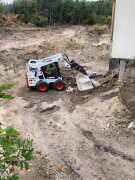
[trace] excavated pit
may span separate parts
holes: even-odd
[[[97,58],[101,58],[105,61],[107,58],[108,44],[100,45],[94,45],[100,40],[95,36],[91,37],[87,35],[87,31],[88,27],[87,28],[81,27],[69,27],[65,32],[63,28],[55,28],[35,29],[22,30],[6,29],[7,30],[1,29],[0,40],[1,38],[0,47],[0,56],[1,70],[1,74],[0,78],[1,82],[5,81],[12,80],[17,76],[21,75],[23,70],[25,70],[27,62],[31,59],[41,59],[58,53],[63,52],[68,54],[70,58],[75,59],[82,64],[91,62],[96,59],[98,62]],[[103,52],[100,54],[101,47],[102,45]],[[93,54],[94,50],[96,53],[94,58]],[[86,65],[87,69],[92,67]],[[4,79],[4,74],[8,78]],[[51,36],[54,32],[55,36]]]
[[[31,162],[30,171],[27,172],[18,170],[20,176],[20,180],[58,180],[62,179],[69,180],[114,180],[118,179],[121,180],[134,179],[135,175],[134,168],[134,151],[135,147],[134,140],[134,131],[127,130],[127,123],[132,121],[132,118],[123,104],[119,101],[118,96],[119,88],[116,86],[118,77],[108,70],[109,37],[109,33],[100,35],[96,34],[88,34],[89,27],[75,26],[69,27],[52,27],[42,28],[4,29],[0,29],[0,84],[8,84],[13,82],[14,86],[5,92],[13,95],[15,100],[1,100],[2,105],[0,113],[0,119],[4,127],[12,124],[21,134],[21,138],[29,137],[34,140],[35,153],[38,157],[37,161]],[[65,91],[58,92],[53,89],[49,89],[48,93],[41,93],[34,89],[30,89],[26,87],[25,77],[26,65],[29,59],[40,59],[60,52],[64,52],[68,55],[70,59],[74,59],[87,70],[105,75],[100,79],[105,86],[99,88],[92,92],[86,92],[82,93],[74,90],[72,94]],[[60,65],[61,72],[64,77],[67,86],[76,87],[76,82],[73,77],[77,72],[66,68]]]
[[[30,59],[40,59],[62,52],[67,53],[70,59],[74,59],[87,70],[96,71],[100,73],[105,73],[108,68],[108,49],[109,49],[107,36],[105,35],[100,39],[97,34],[89,35],[88,32],[89,27],[67,27],[66,31],[62,28],[28,29],[21,30],[9,29],[3,30],[2,28],[0,37],[2,40],[0,46],[0,61],[1,65],[0,66],[1,70],[0,75],[0,80],[4,85],[11,83],[15,84],[19,84],[16,94],[31,103],[47,101],[45,102],[52,102],[56,100],[61,96],[65,96],[68,97],[73,105],[71,106],[70,110],[73,111],[76,104],[80,103],[84,103],[89,100],[89,93],[83,93],[75,92],[69,95],[65,91],[60,93],[56,92],[51,88],[48,93],[43,94],[38,92],[35,90],[26,88],[24,75],[26,70],[26,65]],[[62,74],[67,88],[70,86],[74,88],[78,86],[77,85],[74,76],[76,75],[77,71],[66,68],[61,64],[60,65]],[[112,88],[115,84],[111,83],[112,79],[109,79],[108,84],[106,88],[100,88],[100,90],[95,90],[100,92],[105,91]],[[99,63],[102,63],[103,65],[101,69],[99,67]],[[2,41],[6,42],[4,46],[2,43]],[[51,35],[54,33],[55,37]],[[88,95],[88,97],[83,97]]]

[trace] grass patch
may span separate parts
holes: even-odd
[[[129,61],[129,65],[134,66],[135,66],[135,57],[134,59],[130,59]]]
[[[90,34],[92,32],[98,31],[96,32],[101,32],[101,33],[108,29],[108,26],[106,25],[95,25],[89,30]]]

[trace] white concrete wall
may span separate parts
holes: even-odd
[[[131,59],[135,58],[135,0],[116,0],[116,7],[115,14],[114,29],[113,38],[111,50],[111,57],[114,58]]]

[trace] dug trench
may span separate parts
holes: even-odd
[[[20,176],[20,180],[50,180],[59,180],[63,179],[68,180],[114,180],[118,179],[121,180],[134,179],[135,175],[134,168],[135,157],[134,154],[135,144],[134,131],[130,131],[127,127],[128,123],[132,121],[132,117],[130,113],[126,108],[119,100],[118,96],[119,90],[117,86],[117,75],[112,76],[111,72],[105,73],[108,71],[109,35],[109,30],[104,34],[97,35],[99,33],[90,34],[88,30],[92,27],[75,26],[69,27],[36,28],[12,29],[1,29],[0,56],[0,80],[1,84],[6,84],[13,83],[14,85],[11,89],[6,91],[16,98],[12,100],[0,100],[4,107],[1,107],[0,118],[3,126],[12,125],[22,134],[20,138],[31,137],[34,141],[35,153],[38,157],[36,161],[31,162],[30,171],[27,172],[16,169]],[[60,93],[52,89],[45,93],[41,93],[34,89],[29,89],[26,87],[25,78],[26,65],[29,59],[40,59],[60,52],[64,52],[68,55],[70,59],[74,59],[87,70],[103,74],[101,80],[105,86],[99,88],[92,92],[79,92],[75,89],[71,94],[65,91],[70,86],[74,88],[77,86],[74,77],[77,72],[66,68],[60,65],[61,72],[66,83],[66,89]]]

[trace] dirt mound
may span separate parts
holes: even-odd
[[[111,83],[113,87],[115,85],[116,85],[118,78],[118,73],[115,71],[108,70],[107,73],[104,74],[102,79],[100,81],[101,84],[103,84],[113,81],[111,82],[113,82],[115,83]],[[112,79],[113,79],[114,80],[112,80]]]

